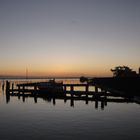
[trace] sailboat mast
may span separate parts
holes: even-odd
[[[28,69],[26,67],[26,79],[28,79]]]

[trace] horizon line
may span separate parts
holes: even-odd
[[[23,76],[1,76],[0,74],[0,80],[13,79],[23,79],[27,80],[34,79],[80,79],[80,77],[83,77],[81,76],[88,78],[104,77],[112,77],[110,76],[83,76],[85,75],[77,76],[31,76],[27,77]]]

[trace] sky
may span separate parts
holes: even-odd
[[[112,76],[110,69],[116,66],[124,65],[128,66],[137,71],[140,66],[140,0],[0,0],[0,75],[25,75],[28,69],[28,75],[33,76],[85,76]]]

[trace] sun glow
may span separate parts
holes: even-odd
[[[140,14],[139,2],[124,3],[119,1],[105,3],[107,2],[85,1],[76,4],[72,0],[68,3],[63,1],[60,5],[56,1],[52,1],[49,5],[47,0],[43,2],[32,1],[30,4],[25,0],[24,4],[17,2],[12,3],[9,1],[0,1],[0,17],[1,21],[0,28],[0,75],[26,76],[26,69],[28,69],[28,76],[82,76],[80,75],[88,76],[112,76],[110,69],[116,66],[125,65],[130,67],[134,70],[137,71],[140,65],[139,61],[140,59],[140,32],[139,27],[140,23],[139,12]]]

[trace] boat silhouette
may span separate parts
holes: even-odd
[[[50,80],[46,82],[40,82],[36,84],[38,85],[36,85],[38,89],[38,92],[43,93],[49,94],[56,93],[62,93],[63,91],[63,82],[56,82],[54,78],[53,80]]]

